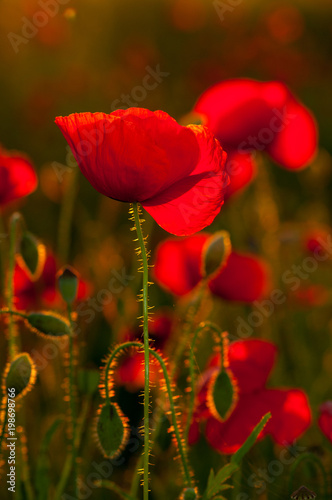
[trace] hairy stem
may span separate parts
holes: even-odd
[[[185,477],[186,487],[192,487],[192,481],[185,448],[185,444],[182,438],[176,415],[176,410],[173,397],[171,384],[171,380],[168,374],[165,362],[161,356],[152,348],[148,348],[148,354],[153,356],[158,362],[162,370],[165,382],[167,393],[169,399],[172,422],[175,437],[179,451]],[[140,342],[131,341],[119,345],[112,353],[108,360],[105,370],[105,387],[106,401],[109,402],[109,391],[108,386],[109,374],[112,363],[120,351],[125,350],[131,347],[143,348],[143,344]],[[134,497],[135,491],[131,491],[130,495]]]
[[[16,239],[17,225],[21,217],[19,213],[14,213],[10,221],[10,234],[9,251],[8,274],[7,280],[6,303],[8,309],[12,310],[14,306],[14,281],[15,261]],[[18,352],[18,337],[13,316],[14,315],[10,314],[8,322],[8,334],[9,354],[9,358],[11,362]]]
[[[190,426],[194,410],[195,396],[196,375],[195,366],[195,356],[194,356],[197,339],[199,335],[203,330],[207,329],[212,330],[216,337],[216,341],[223,347],[222,334],[222,333],[217,325],[211,322],[207,321],[201,323],[195,331],[194,335],[191,342],[190,349],[189,361],[189,365],[190,393],[189,406],[186,425],[184,433],[184,439],[187,444]],[[223,365],[223,356],[224,358],[223,348],[221,346],[222,352],[221,351],[222,359],[222,367]]]
[[[69,350],[69,396],[71,428],[71,446],[72,456],[73,478],[74,488],[76,496],[78,496],[78,485],[77,480],[78,476],[77,463],[76,436],[76,424],[77,416],[75,385],[75,372],[74,345],[74,327],[72,317],[71,305],[68,302],[67,307],[68,315],[70,323]]]
[[[149,413],[150,394],[149,381],[149,343],[148,320],[148,257],[145,244],[145,240],[143,236],[140,217],[139,216],[139,208],[137,203],[133,203],[133,212],[135,224],[142,260],[143,282],[142,286],[143,300],[143,328],[144,350],[144,366],[145,370],[144,385],[144,444],[143,467],[144,470],[143,495],[144,500],[148,500],[149,492],[149,460],[150,446]]]

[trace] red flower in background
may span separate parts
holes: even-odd
[[[45,262],[43,270],[39,279],[33,282],[19,264],[16,263],[14,275],[14,285],[15,307],[19,310],[29,310],[40,307],[43,308],[56,307],[61,305],[62,301],[60,293],[58,289],[56,276],[57,272],[57,263],[53,254],[48,253]],[[90,289],[89,285],[80,279],[79,283],[77,300],[84,300],[88,296]]]
[[[115,378],[117,385],[125,387],[129,392],[135,392],[144,388],[144,353],[135,351],[124,356],[120,361],[117,369],[115,373]],[[153,348],[162,351],[171,335],[174,322],[172,316],[164,312],[160,312],[153,315],[149,323],[149,337]],[[143,334],[141,327],[134,330],[126,329],[121,336],[123,342],[137,340],[142,340]],[[150,362],[150,383],[156,383],[158,379],[158,375],[159,371],[154,362]]]
[[[18,152],[3,150],[0,145],[0,209],[4,208],[7,204],[31,194],[36,188],[38,182],[36,173],[32,164],[28,158]]]
[[[141,108],[131,108],[127,110],[118,110],[108,115],[103,113],[84,113],[56,118],[56,122],[70,146],[82,172],[96,190],[108,197],[125,202],[139,202],[145,208],[161,227],[175,235],[186,235],[194,233],[209,225],[219,212],[224,200],[224,194],[228,181],[225,166],[226,155],[219,143],[206,127],[192,125],[185,127],[180,125],[167,114],[161,111],[152,112]]]
[[[321,405],[319,412],[318,424],[321,430],[330,442],[332,443],[332,401],[327,401]]]
[[[202,279],[201,269],[203,248],[210,235],[206,233],[201,233],[190,237],[176,240],[171,238],[165,240],[158,246],[155,258],[154,275],[157,282],[163,287],[175,295],[184,295],[192,290]],[[260,259],[255,256],[232,251],[228,258],[226,263],[217,276],[208,283],[213,294],[226,300],[252,302],[262,297],[267,290],[269,283],[269,275],[267,265]]]
[[[277,163],[288,170],[295,170],[305,167],[314,157],[317,147],[317,128],[314,118],[307,108],[299,101],[295,97],[284,84],[277,82],[260,82],[253,80],[240,78],[226,81],[213,86],[202,94],[195,106],[194,111],[202,115],[205,123],[222,143],[225,150],[228,154],[228,160],[226,168],[231,180],[227,195],[228,196],[251,180],[255,171],[254,160],[251,154],[256,151],[264,151]]]
[[[233,342],[229,347],[229,369],[237,383],[239,399],[233,411],[226,421],[222,422],[213,417],[207,405],[207,388],[211,378],[218,368],[220,361],[219,355],[213,356],[201,378],[194,417],[189,436],[189,442],[193,445],[199,438],[199,422],[206,421],[205,432],[206,438],[210,445],[221,453],[234,453],[242,445],[258,422],[267,412],[271,412],[272,417],[262,432],[260,438],[269,434],[278,445],[288,445],[304,433],[311,423],[311,412],[305,393],[297,389],[272,389],[266,388],[266,382],[274,365],[277,353],[276,346],[272,343],[256,339]]]

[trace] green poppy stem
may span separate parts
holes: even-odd
[[[10,230],[9,253],[8,272],[7,279],[6,302],[7,308],[11,311],[14,305],[14,282],[15,260],[16,245],[17,231],[17,225],[21,218],[21,215],[18,213],[14,213],[10,220]],[[10,313],[8,323],[8,338],[9,358],[11,362],[15,357],[18,352],[18,338],[17,331],[15,327],[15,322],[12,314]]]
[[[144,365],[145,369],[144,386],[144,444],[143,467],[144,471],[143,492],[143,496],[144,500],[148,500],[149,492],[149,465],[150,443],[149,414],[150,393],[149,382],[149,343],[148,320],[148,254],[146,248],[146,242],[143,236],[139,211],[138,203],[133,203],[132,208],[139,246],[139,250],[142,260],[143,282],[142,290],[143,308],[143,327],[144,349]]]
[[[68,316],[70,323],[69,350],[69,394],[70,414],[70,418],[72,426],[71,431],[71,447],[72,457],[73,479],[75,494],[78,499],[78,489],[78,472],[77,461],[76,438],[76,430],[77,414],[75,394],[75,378],[74,374],[75,370],[74,341],[74,327],[72,318],[72,314],[71,305],[67,302],[67,308]]]
[[[207,329],[212,331],[215,337],[216,342],[221,346],[221,351],[222,361],[221,366],[223,366],[223,361],[224,357],[222,333],[219,327],[210,321],[206,321],[201,323],[195,331],[194,335],[192,339],[190,347],[189,364],[189,368],[190,376],[189,374],[190,384],[190,393],[189,408],[188,412],[186,425],[184,433],[184,439],[187,444],[190,427],[191,422],[194,410],[195,396],[196,375],[195,366],[195,356],[194,356],[196,344],[199,335],[202,331]]]

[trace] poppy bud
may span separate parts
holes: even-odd
[[[182,493],[180,499],[183,500],[197,500],[198,498],[197,490],[194,488],[186,488]]]
[[[216,373],[211,379],[208,391],[208,402],[210,410],[214,417],[221,421],[225,421],[232,412],[238,400],[238,392],[236,383],[232,376],[231,372],[228,370],[223,370]]]
[[[69,322],[64,318],[56,313],[42,312],[32,312],[26,315],[26,320],[28,327],[36,333],[48,337],[54,338],[66,336],[69,336],[71,333]]]
[[[21,398],[31,390],[35,382],[37,373],[35,365],[28,353],[21,353],[16,356],[12,362],[7,364],[5,371],[4,378],[6,390],[9,389],[15,389],[15,395],[16,401],[19,397]]]
[[[129,435],[129,431],[128,420],[122,412],[116,403],[109,403],[101,406],[98,412],[97,421],[97,435],[98,443],[105,457],[112,459],[119,455],[127,442]]]
[[[21,268],[24,270],[32,282],[38,280],[43,270],[46,258],[46,251],[45,247],[33,234],[28,231],[24,231],[21,237],[18,251],[17,260]]]
[[[78,288],[79,281],[77,273],[71,266],[65,266],[59,271],[58,276],[58,284],[61,295],[64,301],[70,304],[75,300],[77,296]]]
[[[232,248],[229,233],[225,231],[219,231],[208,238],[204,245],[202,253],[202,276],[205,278],[214,278],[220,271],[227,260]]]

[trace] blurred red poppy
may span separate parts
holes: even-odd
[[[265,151],[277,163],[289,170],[295,170],[305,167],[312,161],[317,149],[317,128],[314,118],[307,108],[300,102],[296,98],[285,85],[279,82],[260,82],[253,80],[240,78],[222,82],[210,88],[202,94],[195,106],[194,111],[202,115],[204,122],[222,143],[225,150],[231,157],[236,154],[239,172],[243,163],[249,171],[254,169],[249,164],[255,160],[250,156],[256,151]],[[232,170],[227,164],[226,169],[231,178],[229,190],[236,191],[232,187],[232,183],[238,184],[236,170],[232,175]],[[251,179],[248,173],[248,181]]]
[[[115,378],[117,385],[125,387],[129,392],[136,392],[144,387],[144,352],[133,351],[128,353],[120,359],[117,369],[115,373]],[[165,312],[157,312],[149,322],[149,337],[153,348],[162,351],[171,334],[173,326],[173,317]],[[127,329],[123,331],[121,336],[123,342],[135,340],[141,340],[143,335],[143,331],[141,327],[134,330]],[[158,368],[151,360],[150,383],[156,383],[158,379]]]
[[[189,437],[190,444],[194,444],[199,439],[199,423],[206,420],[205,432],[206,438],[210,445],[221,453],[234,453],[245,441],[255,426],[267,412],[271,412],[272,417],[262,432],[260,438],[266,435],[270,435],[276,443],[284,446],[289,445],[296,439],[304,433],[311,423],[311,412],[306,395],[303,391],[296,389],[266,389],[266,383],[275,362],[277,351],[275,345],[266,341],[254,339],[237,341],[231,344],[229,348],[229,368],[238,385],[239,399],[233,411],[226,421],[222,422],[213,417],[207,403],[207,389],[212,376],[218,369],[220,362],[220,355],[213,356],[200,380],[196,407]]]
[[[36,173],[30,160],[21,153],[13,151],[7,151],[0,146],[0,208],[4,208],[9,203],[31,194],[36,189],[38,181]]]
[[[171,238],[165,240],[158,246],[155,257],[154,274],[156,281],[165,289],[176,295],[184,295],[192,290],[202,279],[201,267],[203,247],[210,235],[206,233],[201,233],[190,237],[176,240]],[[262,297],[265,293],[269,285],[269,275],[267,265],[260,259],[253,255],[240,253],[232,251],[218,275],[209,282],[209,287],[213,294],[226,300],[246,302],[252,302]]]
[[[321,405],[319,412],[318,424],[321,430],[330,442],[332,443],[332,401],[327,401]]]
[[[311,285],[302,286],[293,292],[293,297],[296,303],[301,306],[306,308],[310,307],[321,306],[325,305],[328,301],[329,297],[329,290],[325,286],[317,284],[309,284]]]
[[[33,282],[19,264],[16,263],[14,277],[14,287],[15,305],[18,310],[30,310],[36,308],[43,308],[56,307],[61,305],[62,301],[60,293],[58,289],[56,276],[57,274],[57,263],[53,254],[48,253],[41,276],[37,281]],[[87,283],[80,279],[79,283],[77,299],[84,300],[89,295],[90,287]]]
[[[206,127],[192,125],[185,127],[180,125],[167,114],[161,111],[152,112],[141,108],[132,108],[125,110],[118,110],[108,115],[103,113],[84,113],[56,118],[56,122],[70,146],[82,172],[96,190],[108,197],[125,202],[139,202],[145,208],[161,227],[174,234],[185,235],[195,233],[210,224],[219,212],[224,200],[224,194],[228,179],[225,169],[226,154],[212,134]]]

